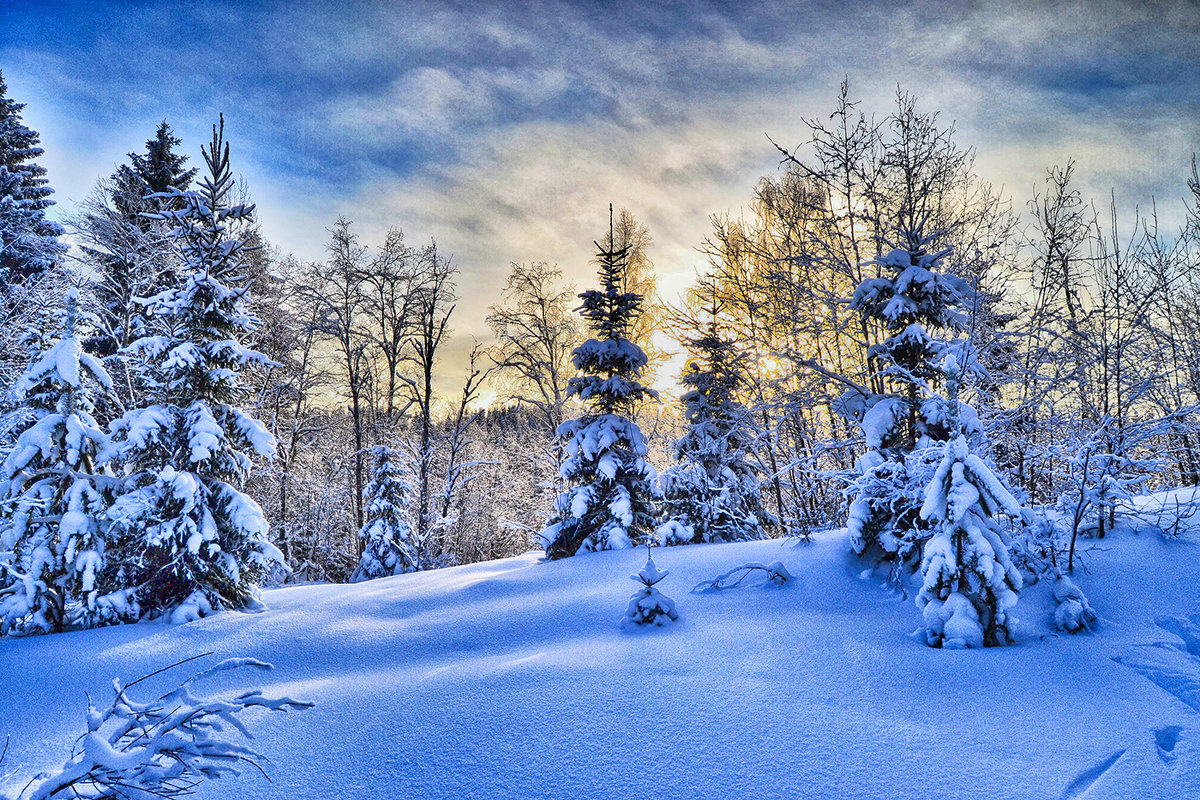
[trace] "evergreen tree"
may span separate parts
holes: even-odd
[[[0,633],[18,634],[60,632],[72,621],[90,627],[102,620],[105,603],[99,601],[106,553],[103,516],[107,507],[109,476],[101,474],[99,455],[108,440],[91,415],[94,391],[111,391],[109,378],[99,360],[83,352],[76,333],[77,313],[75,293],[68,294],[61,336],[30,365],[13,390],[34,415],[34,422],[20,434],[0,473],[0,550],[13,553],[10,564],[0,560]]]
[[[707,318],[700,333],[685,342],[693,357],[682,380],[690,389],[680,398],[689,428],[675,445],[676,457],[681,463],[666,470],[661,478],[665,522],[657,531],[664,544],[678,544],[749,540],[765,538],[764,525],[771,524],[772,517],[762,506],[757,472],[746,456],[753,443],[748,409],[736,398],[743,385],[743,355],[719,327],[720,304],[713,291]]]
[[[554,514],[540,535],[548,557],[554,559],[570,556],[581,550],[593,551],[629,547],[645,542],[653,531],[656,471],[646,460],[647,448],[642,433],[630,417],[638,402],[644,397],[656,398],[658,394],[638,383],[648,357],[629,337],[631,327],[641,308],[641,295],[622,291],[627,248],[604,247],[597,243],[601,289],[582,292],[581,312],[596,334],[573,351],[572,363],[583,375],[570,379],[567,395],[580,397],[587,409],[581,417],[562,423],[557,432],[565,451],[560,473],[567,488],[558,497]]]
[[[994,517],[1002,512],[1020,520],[1022,508],[1009,490],[980,458],[970,451],[966,437],[961,435],[936,448],[941,450],[941,460],[926,489],[919,517],[935,525],[931,538],[925,543],[922,562],[923,584],[916,603],[923,609],[927,644],[937,647],[974,647],[1010,644],[1013,640],[1011,609],[1015,606],[1023,581],[1009,554],[1008,538]],[[952,401],[957,396],[958,368],[952,354],[946,364]]]
[[[917,229],[900,231],[904,245],[873,261],[879,276],[865,278],[855,290],[850,306],[862,315],[864,326],[875,326],[891,334],[880,344],[869,349],[868,360],[880,391],[866,396],[854,390],[840,399],[840,411],[861,426],[868,450],[857,462],[858,475],[850,490],[851,503],[848,523],[855,552],[872,559],[894,560],[912,568],[920,554],[918,545],[928,533],[928,525],[919,514],[923,493],[941,454],[926,447],[964,434],[976,438],[982,430],[972,407],[939,394],[946,382],[942,364],[947,352],[967,352],[970,343],[939,338],[938,334],[964,331],[974,294],[964,279],[938,271],[949,250],[930,252],[934,238]],[[981,372],[974,357],[964,357],[961,364],[972,373]]]
[[[187,156],[174,152],[173,148],[181,144],[181,140],[174,135],[168,123],[164,120],[160,123],[154,138],[146,141],[145,154],[130,154],[132,165],[131,171],[146,189],[147,193],[158,194],[170,205],[178,205],[180,194],[188,188],[198,172],[197,168],[186,168]]]
[[[642,585],[631,597],[621,623],[624,627],[650,625],[661,626],[667,621],[675,621],[679,617],[674,601],[662,593],[656,586],[670,573],[666,571],[659,571],[647,550],[647,563],[637,574],[630,576],[631,580]]]
[[[351,583],[415,571],[417,567],[416,548],[413,531],[407,516],[413,493],[403,461],[391,448],[380,446],[374,449],[375,463],[371,479],[364,492],[366,508],[366,521],[358,534],[363,543],[359,564],[351,578]]]
[[[149,308],[163,333],[144,337],[127,348],[150,404],[126,413],[113,424],[117,455],[126,467],[122,495],[108,512],[129,568],[135,599],[144,615],[171,613],[174,618],[190,618],[224,607],[243,608],[252,602],[260,575],[282,556],[267,540],[267,524],[259,506],[239,489],[251,466],[251,453],[270,458],[274,452],[274,439],[264,426],[236,407],[246,393],[238,374],[249,365],[266,363],[266,358],[242,344],[255,324],[246,309],[245,245],[230,234],[230,226],[249,220],[254,206],[229,204],[234,182],[221,119],[208,149],[201,148],[207,171],[197,190],[168,192],[179,208],[163,210],[158,217],[174,225],[172,233],[184,265],[174,285],[151,298]]]
[[[21,112],[25,106],[7,97],[7,87],[0,73],[0,298],[4,298],[10,285],[18,285],[35,279],[50,269],[67,249],[57,238],[64,232],[60,225],[45,218],[45,210],[54,203],[44,168],[34,161],[45,152],[39,147],[40,135],[22,123]]]
[[[151,328],[145,307],[136,301],[173,284],[177,258],[166,240],[167,228],[159,216],[164,210],[181,208],[179,194],[187,190],[197,170],[184,168],[188,158],[171,150],[181,143],[164,120],[153,138],[147,141],[145,154],[129,153],[130,163],[121,165],[85,204],[85,213],[73,226],[83,253],[94,273],[93,293],[98,304],[97,334],[86,343],[89,350],[106,358],[148,333]]]

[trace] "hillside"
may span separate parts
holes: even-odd
[[[1181,798],[1200,790],[1200,636],[1183,645],[1190,623],[1162,619],[1200,613],[1200,542],[1120,529],[1085,556],[1081,583],[1104,621],[1096,635],[1062,636],[1050,633],[1048,585],[1032,586],[1021,596],[1018,646],[980,651],[933,651],[906,635],[920,624],[915,606],[860,575],[842,533],[825,534],[810,544],[780,541],[658,550],[658,565],[672,573],[661,586],[677,603],[683,619],[662,629],[626,633],[616,626],[644,552],[610,552],[543,564],[535,555],[350,585],[315,585],[266,591],[267,611],[254,615],[227,613],[172,628],[157,623],[0,642],[0,733],[12,736],[6,767],[20,786],[32,772],[61,762],[70,741],[81,731],[86,691],[103,698],[114,675],[130,679],[200,652],[261,658],[278,666],[266,677],[232,675],[212,690],[251,680],[318,705],[302,714],[256,716],[250,721],[274,784],[248,773],[243,782],[219,781],[200,790],[203,798],[882,798]],[[689,587],[743,562],[781,560],[797,579],[784,588],[743,587],[720,593],[690,594]],[[138,690],[166,689],[172,676],[159,676]]]

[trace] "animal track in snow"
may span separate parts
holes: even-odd
[[[1089,789],[1126,754],[1126,750],[1122,749],[1100,762],[1083,770],[1068,785],[1061,796],[1061,800],[1072,800],[1081,796]]]
[[[1185,730],[1180,726],[1173,725],[1153,730],[1159,756],[1168,767],[1174,766],[1177,756],[1175,749],[1179,741],[1180,735]]]

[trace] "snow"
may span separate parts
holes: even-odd
[[[845,532],[816,534],[811,545],[779,540],[655,549],[655,562],[670,575],[656,585],[678,601],[679,621],[631,634],[617,624],[646,552],[633,548],[544,563],[539,554],[346,585],[313,585],[264,591],[267,610],[256,615],[224,612],[178,626],[150,623],[0,642],[0,734],[13,736],[5,767],[18,789],[37,771],[56,767],[82,729],[86,690],[103,699],[114,675],[128,681],[185,657],[214,651],[185,675],[231,656],[274,662],[274,673],[216,675],[205,690],[221,694],[253,688],[316,702],[315,708],[296,715],[260,714],[246,719],[274,784],[253,774],[212,782],[200,791],[205,800],[257,798],[572,798],[910,798],[941,800],[1059,798],[1176,800],[1200,795],[1200,619],[1200,536],[1172,539],[1118,527],[1095,549],[1085,549],[1074,580],[1101,617],[1094,633],[1069,636],[1053,630],[1053,580],[1026,588],[1014,647],[959,651],[933,650],[907,634],[922,625],[915,604],[884,589],[878,576],[864,581]],[[784,586],[691,594],[686,589],[747,562],[780,563],[795,577]],[[167,672],[136,687],[144,699],[175,686],[184,675]]]

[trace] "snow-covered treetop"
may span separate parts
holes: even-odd
[[[663,580],[670,573],[667,571],[659,571],[652,558],[648,553],[647,562],[637,574],[630,576],[631,580],[642,584],[648,588],[653,586]]]
[[[223,140],[223,117],[219,127],[214,126],[211,146],[201,149],[208,172],[195,189],[182,191],[174,187],[158,196],[177,202],[152,216],[174,225],[171,235],[177,242],[186,264],[179,283],[144,301],[153,317],[163,322],[163,335],[142,337],[129,349],[142,363],[142,379],[164,398],[183,406],[196,397],[231,404],[242,392],[237,380],[239,369],[251,363],[269,363],[264,356],[243,346],[241,341],[256,325],[245,300],[247,267],[244,257],[247,248],[231,228],[236,223],[250,223],[253,218],[254,205],[228,203],[235,182],[229,166],[229,145]]]
[[[78,295],[73,289],[66,297],[63,326],[61,337],[38,357],[18,380],[11,391],[30,408],[67,414],[75,410],[91,412],[91,402],[88,393],[79,391],[85,388],[85,382],[90,381],[106,390],[111,390],[112,384],[109,376],[100,361],[84,351],[76,334]],[[70,409],[60,407],[69,397]]]
[[[601,289],[584,291],[579,295],[583,302],[578,310],[591,326],[597,338],[590,338],[573,351],[572,364],[585,375],[570,379],[567,394],[591,402],[597,413],[606,414],[628,411],[643,397],[657,398],[657,393],[639,383],[639,378],[648,361],[646,353],[629,338],[633,324],[641,310],[642,296],[636,293],[622,291],[629,247],[617,248],[597,244]]]
[[[947,443],[938,468],[926,489],[920,515],[922,519],[958,524],[977,504],[988,517],[1003,513],[1020,520],[1021,505],[1009,490],[979,457],[970,452],[965,438],[960,436]]]
[[[910,339],[918,334],[913,325],[955,330],[960,329],[965,321],[964,311],[970,308],[976,293],[963,278],[940,272],[941,262],[953,251],[949,248],[930,253],[930,246],[939,238],[939,234],[927,235],[922,230],[902,231],[904,245],[867,263],[877,268],[880,277],[864,279],[855,290],[850,307],[880,321],[894,333],[906,332]]]

